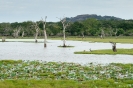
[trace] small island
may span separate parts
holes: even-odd
[[[101,55],[106,54],[113,55],[120,54],[133,55],[133,49],[117,49],[117,52],[113,52],[112,49],[104,49],[100,50],[93,50],[89,51],[91,50],[86,51],[86,50],[73,52],[76,54],[98,54],[100,55],[103,54]]]
[[[70,45],[62,46],[61,45],[57,47],[66,48],[71,48],[75,46],[68,46]]]

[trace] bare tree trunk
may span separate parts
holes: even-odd
[[[2,35],[2,42],[5,42],[6,40],[6,31],[7,33],[10,29],[10,28],[6,23],[6,28],[5,26],[4,31]]]
[[[35,24],[35,28],[36,32],[35,37],[35,42],[37,43],[38,42],[37,38],[38,36],[39,28],[36,22]]]
[[[109,42],[112,44],[112,48],[113,52],[117,52],[116,45],[116,43],[114,42]]]
[[[101,34],[100,38],[103,39],[103,35]]]
[[[21,26],[17,28],[16,27],[16,31],[15,29],[13,35],[15,38],[18,38],[20,30],[21,30]]]
[[[2,37],[2,42],[5,42],[6,38],[4,37]]]
[[[82,41],[84,38],[84,33],[82,31]]]
[[[112,33],[113,33],[112,29],[109,25],[109,33],[112,38]]]
[[[112,31],[109,31],[111,38],[112,36]]]
[[[63,47],[66,47],[65,42],[66,42],[65,37],[65,28],[63,31]]]
[[[63,26],[63,47],[66,47],[66,43],[65,45],[66,41],[65,34],[65,30],[68,25],[68,23],[66,23],[66,18],[61,19],[60,17],[60,20]]]
[[[21,28],[21,27],[20,25],[16,33],[16,37],[18,38]]]
[[[115,32],[115,36],[117,39],[117,28]]]
[[[47,39],[46,28],[45,29],[46,25],[46,20],[47,16],[46,15],[45,20],[44,22],[42,17],[42,20],[43,24],[44,36],[44,47],[47,47],[47,43],[46,45]]]
[[[63,25],[63,47],[67,47],[66,46],[65,42],[66,44],[65,32],[66,27],[64,22],[66,21],[63,19],[64,20],[60,19]]]
[[[13,37],[16,38],[16,30],[18,29],[12,31],[15,31],[13,33]]]
[[[46,30],[44,30],[44,47],[47,47],[46,41],[47,43],[47,37]]]
[[[37,38],[38,36],[37,32],[35,35],[35,42],[37,43],[38,42]]]
[[[24,36],[24,30],[22,33],[22,39]]]
[[[104,39],[105,35],[103,28],[102,30],[101,28],[101,38]]]

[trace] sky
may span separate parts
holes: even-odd
[[[0,23],[5,22],[16,22],[33,21],[38,21],[42,19],[40,18],[45,18],[46,15],[47,17],[46,21],[49,22],[56,22],[60,20],[57,18],[69,17],[74,17],[78,15],[89,14],[95,14],[103,16],[111,16],[118,17],[124,19],[133,19],[133,0],[0,0]]]

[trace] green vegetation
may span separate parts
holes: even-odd
[[[101,36],[102,32],[102,30],[104,31],[104,35],[107,36],[116,36],[114,37],[121,36],[133,36],[133,20],[112,20],[114,19],[106,20],[99,20],[92,18],[91,18],[81,21],[70,22],[69,28],[68,26],[66,29],[66,36]],[[21,26],[22,29],[20,31],[18,35],[18,36],[22,36],[22,35],[24,31],[24,37],[34,36],[35,32],[35,27],[34,29],[33,24],[34,22],[30,21],[26,21],[24,22],[19,22],[21,23],[16,22],[12,23],[0,23],[0,36],[13,36],[15,30],[19,30],[17,29]],[[64,35],[62,33],[63,28],[61,22],[47,22],[46,28],[48,37],[49,36],[60,36]],[[43,36],[43,24],[38,22],[41,22],[39,21],[36,22],[37,23],[40,29],[39,32],[39,36]]]
[[[1,60],[0,63],[0,88],[47,88],[100,88],[119,88],[117,87],[124,88],[132,88],[133,86],[133,64],[127,64],[113,63],[105,65],[89,63],[85,65],[83,65],[75,63],[53,62],[37,61],[28,61],[30,60],[24,61],[20,60],[16,61],[12,60]],[[113,20],[115,19],[107,20],[99,20],[91,18],[78,22],[79,21],[74,22],[70,22],[70,24],[67,28],[65,32],[66,32],[66,40],[76,40],[80,41],[97,42],[105,42],[109,43],[109,41],[112,41],[118,43],[133,43],[132,39],[133,33],[133,20]],[[6,36],[6,39],[11,39],[15,37],[15,31],[19,30],[19,27],[23,28],[19,31],[17,39],[18,38],[25,39],[32,39],[35,34],[35,30],[33,26],[34,22],[30,21],[26,21],[26,22],[17,23],[19,22],[10,23],[0,23],[0,36],[5,38]],[[62,32],[63,28],[61,22],[47,22],[46,28],[48,37],[50,39],[62,39]],[[113,52],[112,50],[92,50],[92,52],[87,51],[75,52],[77,54],[126,54],[133,55],[133,49],[117,49],[117,52]],[[39,33],[39,39],[43,39],[43,24],[38,21],[36,22],[40,28]],[[23,33],[24,33],[24,37],[21,37]],[[101,34],[103,37],[100,38]],[[72,46],[66,46],[69,47],[74,47]],[[127,37],[122,37],[125,36]],[[63,46],[58,46],[61,47]]]
[[[87,51],[83,50],[85,51],[73,52],[76,54],[109,54],[113,55],[120,54],[124,54],[133,55],[133,49],[117,49],[117,52],[114,52],[110,49],[106,49],[104,50],[97,50]]]
[[[91,37],[85,37],[83,40],[82,37],[74,36],[67,36],[66,38],[66,42],[68,40],[77,41],[81,41],[94,42],[105,42],[109,43],[109,41],[113,41],[117,43],[133,43],[133,41],[131,40],[133,40],[131,36],[127,36],[129,37],[125,36],[119,37],[117,39],[114,37],[107,37],[103,39],[102,39],[98,37],[89,36]],[[63,40],[62,37],[56,36],[49,36],[48,39],[55,40]],[[23,42],[29,42],[31,41],[27,39],[33,39],[34,41],[33,37],[26,37],[22,38],[20,37],[17,39],[23,39]],[[11,36],[8,36],[7,39],[7,40],[10,39],[8,40],[13,39]],[[43,39],[43,37],[41,36],[39,37],[37,38],[39,39]]]
[[[66,40],[71,40],[78,41],[82,41],[95,42],[102,42],[109,43],[111,41],[118,43],[133,43],[133,41],[132,37],[128,37],[124,36],[122,37],[118,37],[117,39],[114,37],[107,37],[103,39],[102,39],[98,37],[91,37],[93,36],[89,37],[86,37],[82,39],[82,37],[78,37],[74,36],[76,37],[72,36],[68,36],[70,37],[66,37]],[[61,37],[49,37],[49,39],[57,40],[61,40]]]
[[[46,80],[8,80],[0,81],[0,87],[3,88],[132,88],[133,86],[133,80],[126,80],[128,79],[118,80],[116,83],[113,79],[101,80],[93,80],[80,82],[71,80],[50,80],[44,79]]]
[[[6,65],[11,64],[17,64],[22,63],[22,60],[16,60],[18,61],[12,60],[1,60],[0,62],[0,66],[2,64]]]
[[[68,36],[67,38],[66,36],[66,41],[69,40],[78,41],[82,41],[91,42],[89,43],[94,42],[102,42],[109,43],[109,41],[112,41],[118,43],[129,43],[133,44],[133,40],[131,36],[130,37],[128,36],[129,37],[125,36],[119,37],[117,39],[114,37],[107,37],[103,39],[102,39],[98,37],[91,37],[93,36],[89,37],[86,37],[82,39],[82,37],[72,36]],[[20,37],[17,39],[23,39],[23,42],[29,42],[31,41],[27,39],[33,39],[32,43],[33,41],[34,43],[34,41],[33,37],[26,37],[22,38]],[[56,36],[49,36],[48,39],[57,40],[62,40],[62,37]],[[14,39],[10,36],[11,37],[8,36],[6,40],[7,43],[8,41],[9,40]],[[38,37],[38,39],[43,39],[43,37]],[[39,43],[39,40],[38,41]]]
[[[125,88],[129,88],[133,87],[133,64],[122,64],[118,63],[104,64],[106,65],[100,64],[96,64],[90,63],[83,65],[82,65],[75,63],[54,62],[36,61],[21,61],[5,60],[1,60],[0,63],[0,88],[30,88],[46,88],[44,87],[51,88],[94,88],[98,87],[99,88],[107,88],[105,87],[112,88],[116,87]]]

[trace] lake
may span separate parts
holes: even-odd
[[[48,47],[44,48],[43,39],[38,39],[39,43],[34,43],[34,39],[7,39],[8,42],[0,42],[0,60],[10,59],[13,60],[41,60],[49,62],[49,61],[58,62],[70,62],[83,64],[90,63],[98,63],[102,64],[115,63],[133,63],[133,55],[104,55],[86,54],[74,54],[75,51],[81,51],[86,50],[87,52],[90,48],[91,50],[102,49],[111,49],[112,47],[113,46],[109,43],[96,43],[98,42],[93,43],[88,41],[89,42],[77,41],[66,41],[66,45],[75,46],[71,48],[62,48],[57,46],[63,45],[63,41],[59,40],[47,40],[47,46]],[[116,47],[119,48],[133,48],[133,44],[123,44],[117,43]]]

